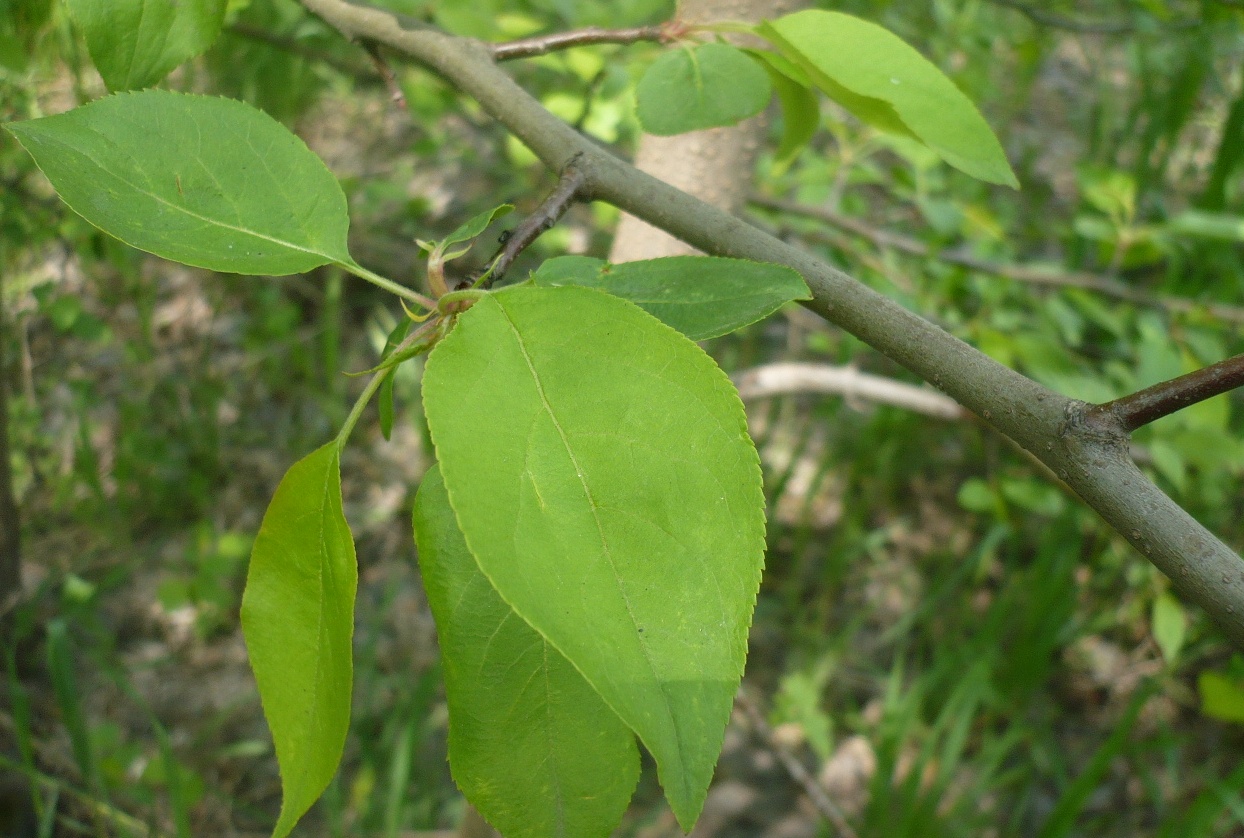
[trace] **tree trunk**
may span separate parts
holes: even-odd
[[[736,125],[693,132],[667,137],[643,135],[634,161],[638,168],[733,215],[741,209],[752,186],[752,173],[768,127],[764,113]],[[637,218],[624,214],[616,232],[609,260],[615,263],[668,256],[699,253],[694,248]],[[754,22],[788,13],[800,4],[799,0],[679,0],[677,18],[691,24],[726,20]]]

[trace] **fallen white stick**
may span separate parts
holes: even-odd
[[[860,372],[854,368],[802,363],[775,363],[742,371],[731,376],[743,400],[750,400],[805,393],[837,394],[847,399],[862,399],[895,406],[945,420],[962,420],[971,414],[951,398],[928,388],[915,386]]]

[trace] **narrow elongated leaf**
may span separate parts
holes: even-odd
[[[286,836],[331,780],[342,754],[349,721],[352,677],[351,643],[357,574],[353,541],[342,510],[338,448],[331,442],[293,465],[282,480],[266,512],[253,549],[241,611],[242,629],[267,720],[272,733],[281,774],[283,797],[281,813],[273,835]]]
[[[934,65],[913,48],[886,29],[848,14],[808,9],[759,26],[757,32],[775,44],[787,58],[802,66],[817,85],[863,120],[883,129],[912,135],[938,153],[948,163],[977,178],[1018,188],[1018,184],[999,142],[973,103]]]
[[[599,288],[634,303],[693,340],[702,340],[723,335],[768,316],[786,302],[810,297],[809,290],[799,273],[783,266],[728,258],[686,256],[637,261],[613,265],[589,257],[567,256],[547,260],[533,276],[535,284],[549,287],[571,285]]]
[[[205,51],[220,34],[228,0],[67,0],[70,12],[81,27],[92,59],[110,91],[131,90],[150,86],[158,82],[175,67]]]
[[[302,272],[330,262],[350,262],[346,241],[349,222],[345,197],[334,176],[300,139],[261,111],[234,100],[152,90],[112,95],[60,115],[6,125],[32,156],[68,205],[90,222],[130,245],[176,261],[223,272],[276,275]]]
[[[477,301],[430,355],[424,378],[425,411],[453,509],[471,552],[502,598],[575,666],[653,754],[667,797],[683,828],[690,829],[702,806],[742,670],[764,545],[763,500],[757,454],[748,436],[742,406],[726,375],[692,342],[629,303],[587,287],[542,288],[524,284],[497,292]]]
[[[768,72],[782,109],[783,117],[783,137],[774,155],[774,171],[778,174],[785,170],[816,133],[820,126],[819,102],[806,72],[781,54],[767,50],[747,50],[748,54],[762,63]]]
[[[637,85],[636,94],[637,115],[646,132],[658,135],[672,135],[701,129],[734,124],[758,113],[765,107],[772,95],[768,74],[752,59],[736,48],[721,43],[709,43],[692,48],[671,51],[663,55],[649,67]]]
[[[477,237],[496,219],[512,212],[514,208],[512,204],[502,204],[493,209],[476,215],[450,233],[441,243],[443,247],[469,241]]]
[[[415,503],[413,517],[421,571],[437,627],[450,716],[449,755],[453,777],[473,805],[508,838],[535,838],[608,836],[619,823],[639,777],[639,757],[634,735],[557,649],[513,612],[484,576],[463,540],[437,466],[424,476]]]

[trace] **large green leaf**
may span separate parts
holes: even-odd
[[[502,600],[478,566],[464,542],[437,467],[423,478],[414,506],[413,518],[421,571],[437,627],[450,717],[449,758],[455,781],[478,810],[508,838],[549,838],[553,836],[609,836],[621,819],[639,776],[639,757],[633,734],[571,664]]]
[[[803,67],[818,86],[862,119],[882,129],[912,135],[938,153],[948,163],[977,178],[990,182],[1019,187],[999,142],[973,103],[936,66],[887,29],[847,14],[807,9],[758,26],[757,31],[776,45],[786,57]]]
[[[736,48],[721,43],[708,43],[696,47],[674,50],[664,54],[650,66],[637,85],[636,94],[637,115],[645,131],[657,135],[672,135],[701,129],[734,124],[762,111],[771,97],[770,77],[755,61]]]
[[[565,256],[546,261],[532,277],[536,284],[549,287],[571,285],[599,288],[634,303],[695,341],[723,335],[761,319],[789,301],[808,298],[810,293],[802,277],[796,272],[783,266],[728,258],[687,256],[637,261],[613,265],[589,257]]]
[[[81,27],[93,61],[111,92],[152,86],[179,64],[204,52],[220,34],[228,0],[68,0],[69,9]]]
[[[175,261],[224,272],[277,275],[302,272],[329,262],[350,263],[346,240],[349,222],[345,197],[334,176],[300,139],[261,111],[235,100],[153,90],[112,95],[60,115],[6,125],[33,157],[68,205],[92,223],[131,245]]]
[[[522,285],[488,295],[474,304],[429,356],[424,381],[425,411],[450,499],[471,553],[504,600],[572,663],[653,754],[667,796],[680,823],[689,830],[702,806],[742,671],[764,546],[763,500],[757,454],[748,436],[742,406],[728,379],[696,345],[631,304],[594,289]]]
[[[352,677],[351,643],[357,571],[353,542],[342,510],[338,446],[331,442],[293,465],[282,480],[266,512],[253,549],[241,611],[242,628],[266,717],[273,736],[282,780],[283,804],[273,836],[286,836],[331,780],[341,756],[349,723]]]

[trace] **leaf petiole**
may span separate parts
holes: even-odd
[[[333,443],[339,455],[340,454],[367,404],[380,388],[388,376],[392,374],[394,365],[388,365],[373,376],[355,403]]]
[[[399,297],[412,302],[430,311],[436,309],[436,302],[428,297],[372,272],[356,263],[350,261],[333,263],[350,273],[398,296]]]

